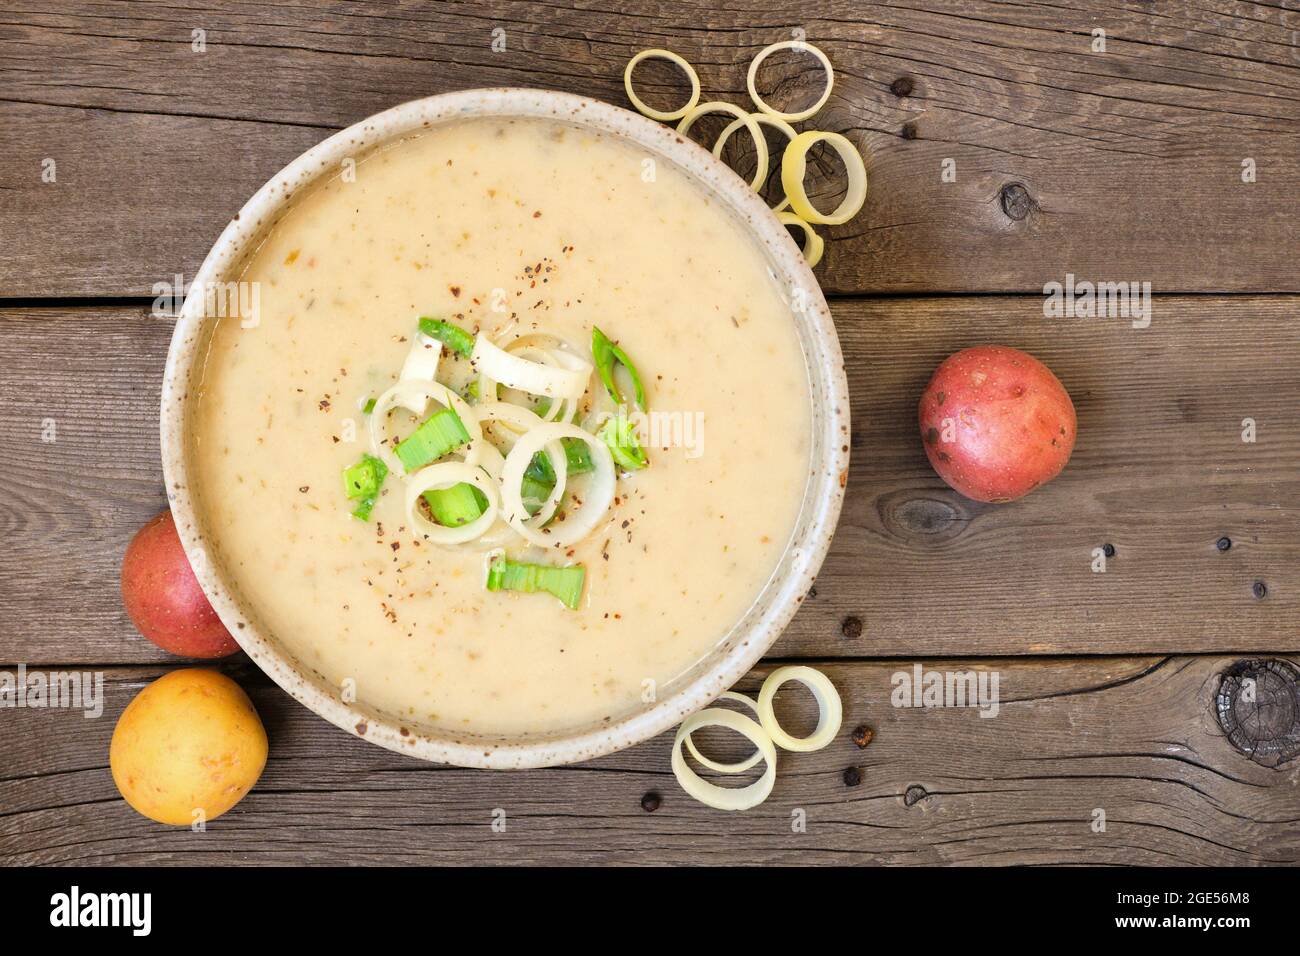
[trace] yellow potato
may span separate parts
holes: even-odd
[[[198,820],[211,820],[230,809],[254,786],[265,765],[268,747],[265,730],[249,698],[235,682],[214,670],[196,668],[172,671],[145,687],[124,710],[115,728],[110,747],[110,764],[115,784],[128,804],[145,816],[164,824],[189,825]]]

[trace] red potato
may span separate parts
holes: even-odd
[[[170,511],[166,511],[151,519],[135,536],[124,554],[121,572],[122,597],[128,615],[142,634],[163,649],[181,656],[212,659],[229,656],[239,650],[239,646],[223,625],[202,590],[187,560]]]
[[[958,492],[973,500],[1000,503],[1017,499],[1054,478],[1068,462],[1076,440],[1077,422],[1074,407],[1067,391],[1049,368],[1029,354],[1006,346],[988,345],[966,349],[947,358],[935,371],[919,402],[919,426],[927,456],[938,475]]]

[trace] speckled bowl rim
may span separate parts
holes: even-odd
[[[415,729],[361,704],[345,703],[337,692],[260,631],[252,616],[245,614],[212,559],[197,516],[188,474],[187,439],[191,377],[201,370],[205,320],[201,293],[186,297],[169,349],[161,397],[161,446],[167,493],[182,543],[206,595],[243,650],[276,683],[311,710],[349,732],[391,750],[427,760],[473,768],[506,769],[570,764],[611,753],[651,738],[706,705],[746,674],[781,634],[808,591],[828,549],[842,503],[849,459],[849,400],[841,350],[826,300],[792,238],[759,196],[727,166],[675,130],[609,104],[565,93],[519,88],[469,90],[433,96],[398,105],[339,132],[303,153],[258,190],[226,227],[194,278],[192,290],[229,279],[299,192],[347,159],[386,141],[462,117],[548,117],[614,134],[678,166],[721,201],[765,252],[774,274],[790,293],[791,310],[805,355],[813,401],[812,465],[798,524],[774,573],[747,614],[671,694],[626,717],[574,732],[522,738],[461,735]]]

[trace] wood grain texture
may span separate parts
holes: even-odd
[[[850,378],[854,448],[848,496],[832,550],[811,595],[772,653],[790,657],[950,656],[1299,651],[1297,571],[1300,563],[1300,423],[1294,411],[1300,363],[1296,297],[1157,298],[1150,329],[1134,330],[1125,319],[1045,320],[1038,297],[985,297],[836,301],[835,312]],[[168,658],[137,635],[121,610],[117,579],[120,556],[137,526],[165,505],[158,454],[157,397],[170,329],[138,308],[0,310],[0,481],[9,490],[0,502],[0,616],[2,663],[149,662]],[[1081,432],[1072,461],[1060,478],[1017,503],[995,506],[971,503],[944,486],[927,464],[916,430],[914,406],[932,369],[948,353],[985,340],[1023,347],[1049,364],[1073,393]],[[1104,573],[1093,572],[1094,548],[1115,547]],[[1241,441],[1244,418],[1256,422],[1257,442]],[[40,441],[45,419],[57,425],[57,442]],[[74,340],[94,341],[95,349],[68,348]],[[1227,552],[1215,547],[1224,535],[1233,541]]]
[[[476,86],[523,85],[569,90],[624,105],[620,72],[631,54],[648,46],[669,46],[696,64],[708,95],[744,103],[744,71],[756,51],[799,28],[829,53],[838,70],[835,92],[816,125],[847,133],[867,154],[872,190],[864,215],[835,230],[819,275],[829,292],[1033,291],[1069,272],[1095,279],[1151,281],[1157,291],[1300,291],[1296,220],[1300,180],[1300,12],[1266,4],[1173,0],[1156,5],[1102,1],[1072,5],[945,0],[920,6],[818,0],[787,13],[764,3],[484,4],[215,3],[203,8],[77,0],[46,11],[34,3],[10,4],[0,19],[0,297],[143,294],[178,271],[191,277],[221,228],[257,186],[310,144],[366,115],[418,96]],[[760,84],[780,105],[807,101],[822,81],[810,58],[774,57]],[[646,95],[673,96],[672,73],[648,69]],[[835,169],[819,162],[812,191],[830,188]],[[44,159],[57,161],[58,183],[41,182]],[[206,30],[206,52],[192,51],[193,30]],[[1106,52],[1093,52],[1095,28],[1106,31]],[[1241,181],[1245,160],[1254,160],[1257,182]],[[945,159],[956,162],[956,182],[940,177]],[[491,49],[495,28],[504,29],[505,50]]]
[[[709,810],[681,793],[670,771],[671,735],[586,764],[538,771],[490,773],[430,765],[371,746],[312,715],[252,669],[234,670],[267,724],[272,754],[259,784],[238,806],[200,832],[159,826],[139,816],[118,797],[107,766],[108,744],[117,715],[157,670],[113,668],[105,677],[105,713],[96,720],[68,710],[0,710],[6,732],[0,739],[0,864],[241,863],[401,864],[749,864],[1300,864],[1300,816],[1295,798],[1300,762],[1265,769],[1230,748],[1208,710],[1229,658],[928,662],[934,670],[997,670],[1000,701],[997,717],[982,718],[976,709],[894,707],[889,703],[900,662],[825,663],[845,702],[844,732],[817,754],[780,754],[776,789],[764,805],[738,815]],[[797,689],[778,697],[778,716],[797,734],[812,726],[816,705]],[[720,760],[744,756],[740,739],[702,737],[700,743]],[[877,734],[865,751],[849,740],[850,730],[865,721]],[[652,813],[641,808],[644,794],[658,793],[661,803]],[[767,671],[761,668],[739,685],[751,691]],[[505,811],[505,832],[492,831],[493,814]],[[806,815],[806,833],[791,829],[797,810]],[[1105,812],[1105,832],[1092,829],[1099,810]],[[856,786],[845,782],[850,767],[861,775]]]

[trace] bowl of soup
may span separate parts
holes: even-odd
[[[824,298],[790,235],[749,186],[708,152],[671,129],[607,104],[553,91],[494,89],[444,94],[401,105],[333,135],[279,172],[234,215],[193,280],[171,342],[162,394],[161,429],[167,492],[185,550],[212,605],[248,655],[294,698],[351,734],[414,757],[472,767],[515,768],[578,762],[640,742],[679,722],[737,681],[775,641],[806,595],[828,547],[842,500],[849,455],[849,406],[840,348]]]

